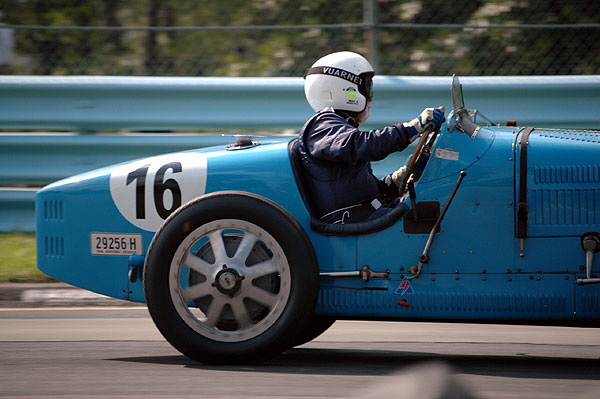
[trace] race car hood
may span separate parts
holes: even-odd
[[[581,235],[587,231],[597,231],[600,224],[600,159],[598,155],[600,148],[600,133],[596,131],[585,131],[533,129],[525,141],[521,133],[518,139],[519,161],[517,176],[518,196],[525,189],[528,214],[527,219],[527,236]],[[522,161],[525,155],[526,161]]]

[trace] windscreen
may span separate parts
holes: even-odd
[[[480,127],[474,123],[471,117],[465,107],[464,102],[462,86],[457,76],[453,74],[452,90],[453,112],[456,119],[456,128],[468,134],[473,138],[475,138],[479,131]]]
[[[465,109],[464,102],[462,87],[459,80],[458,76],[454,75],[453,74],[452,91],[452,97],[454,112],[456,115],[461,110]]]

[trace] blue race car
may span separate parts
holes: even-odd
[[[407,166],[412,167],[421,155],[430,156],[423,173],[409,176],[401,203],[384,217],[371,221],[347,224],[325,224],[311,213],[311,200],[303,185],[302,169],[297,166],[296,142],[255,142],[253,137],[239,136],[235,144],[140,159],[64,179],[40,190],[36,197],[38,268],[56,279],[112,297],[146,303],[157,328],[174,347],[191,358],[211,364],[258,363],[318,337],[338,319],[452,321],[577,325],[598,323],[600,315],[600,262],[595,255],[600,249],[600,132],[494,125],[479,113],[465,109],[460,81],[455,76],[452,86],[453,110],[440,132],[425,132],[416,145]]]

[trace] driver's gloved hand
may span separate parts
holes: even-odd
[[[444,107],[437,108],[428,108],[424,109],[420,115],[410,121],[403,124],[409,134],[410,142],[414,141],[418,135],[422,133],[427,123],[432,122],[434,126],[433,127],[433,131],[439,129],[445,120],[444,111]]]
[[[406,165],[404,165],[396,171],[391,174],[391,178],[394,183],[398,188],[402,187],[404,182],[408,179],[409,175],[408,169]],[[414,165],[413,172],[420,176],[424,170],[431,154],[423,152]],[[406,163],[413,157],[410,155]]]
[[[406,165],[404,165],[396,171],[391,174],[391,178],[395,185],[399,188],[400,188],[404,185],[403,184],[408,177],[408,171]]]

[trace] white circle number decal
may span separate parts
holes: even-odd
[[[112,171],[110,178],[110,191],[114,202],[121,214],[132,224],[142,229],[150,231],[156,231],[167,217],[183,204],[205,193],[207,174],[207,159],[205,155],[198,153],[178,153],[148,158],[132,162],[116,168]]]

